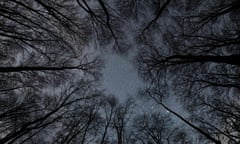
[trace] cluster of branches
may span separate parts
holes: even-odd
[[[151,25],[143,28],[143,32],[141,36],[144,41],[138,57],[139,71],[145,81],[149,81],[150,85],[147,91],[148,95],[155,100],[164,108],[169,110],[164,103],[164,99],[173,95],[177,96],[187,110],[191,114],[191,118],[184,118],[173,111],[173,114],[211,141],[215,143],[239,143],[239,132],[238,118],[240,110],[239,107],[239,66],[240,55],[239,46],[239,16],[240,12],[238,0],[222,1],[211,1],[201,0],[196,2],[190,1],[179,2],[172,0],[166,8],[161,17],[156,16]]]
[[[38,0],[28,0],[24,1],[16,0],[3,0],[0,3],[0,83],[1,86],[0,91],[0,143],[48,143],[49,141],[53,143],[72,143],[76,139],[80,142],[85,143],[86,139],[86,130],[95,128],[93,126],[89,127],[97,117],[96,113],[98,100],[102,94],[98,88],[98,82],[100,74],[100,69],[102,65],[101,60],[95,55],[88,55],[89,51],[87,46],[91,39],[92,35],[92,27],[88,25],[88,16],[81,14],[84,10],[76,6],[76,1],[58,1],[52,0],[48,1]],[[78,130],[72,129],[76,123],[79,123]],[[63,135],[67,137],[64,139],[60,139]]]
[[[137,58],[140,76],[150,85],[144,93],[152,98],[166,110],[173,114],[207,140],[218,144],[225,143],[240,143],[239,106],[239,80],[240,54],[239,48],[240,4],[239,0],[219,1],[201,0],[197,1],[161,0],[143,1],[133,0],[98,1],[75,0],[51,0],[47,1],[39,0],[2,0],[0,4],[0,98],[0,143],[44,143],[48,142],[55,143],[112,143],[175,143],[181,139],[183,143],[198,143],[195,141],[191,141],[186,132],[171,126],[169,118],[161,114],[141,115],[137,117],[129,118],[133,111],[131,100],[125,104],[117,103],[114,98],[105,98],[98,87],[100,74],[101,62],[95,55],[88,55],[91,50],[89,46],[97,39],[100,46],[110,46],[114,43],[116,49],[120,52],[125,52],[131,45],[136,43],[139,47],[139,54]],[[174,111],[164,103],[165,98],[171,98],[171,95],[176,95],[190,114],[190,118],[185,118]],[[41,140],[48,135],[46,142]],[[126,130],[129,126],[133,130]],[[136,122],[130,125],[130,121]]]

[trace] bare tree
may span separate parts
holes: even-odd
[[[239,49],[239,38],[238,34],[239,28],[239,2],[234,0],[230,1],[221,1],[211,2],[202,0],[198,2],[185,1],[179,5],[173,0],[168,6],[169,12],[164,15],[155,23],[155,27],[149,28],[144,38],[143,45],[138,58],[140,73],[145,80],[149,81],[150,85],[148,90],[150,90],[152,94],[156,94],[155,98],[162,104],[162,99],[168,97],[172,94],[178,95],[184,106],[192,114],[191,121],[199,126],[195,128],[200,128],[213,138],[212,140],[216,143],[228,141],[234,143],[238,143],[239,139],[234,135],[239,132],[232,126],[239,119],[235,117],[238,113],[237,106],[239,86]],[[177,13],[172,13],[172,8],[176,8]],[[170,21],[166,27],[166,21]],[[180,7],[184,7],[181,11]],[[158,40],[163,43],[158,43]],[[148,36],[151,34],[155,36]]]
[[[101,64],[100,59],[95,56],[88,55],[87,45],[92,35],[91,27],[87,23],[87,17],[81,14],[83,10],[78,8],[75,1],[51,1],[33,0],[21,1],[17,0],[7,1],[0,1],[0,40],[1,38],[0,47],[1,47],[0,54],[0,76],[1,80],[0,99],[0,107],[1,111],[0,116],[0,131],[1,135],[0,140],[1,143],[39,143],[43,137],[47,137],[46,141],[53,142],[58,135],[62,135],[66,136],[62,143],[74,143],[73,141],[79,138],[77,141],[83,143],[90,140],[89,135],[95,135],[91,132],[95,128],[98,122],[97,102],[94,103],[101,94],[98,89],[98,83]],[[75,129],[68,128],[73,126],[80,120],[81,133]],[[60,127],[68,124],[67,119],[72,123],[67,126],[66,131],[60,131]],[[76,116],[82,114],[82,120],[76,118]]]
[[[125,143],[125,138],[126,140],[127,135],[126,131],[127,125],[130,121],[132,114],[134,106],[134,102],[133,99],[129,98],[131,99],[127,99],[125,103],[121,104],[118,105],[114,112],[113,123],[112,127],[116,133],[117,138],[117,142],[118,144],[122,144]]]
[[[154,144],[158,144],[183,143],[192,143],[192,141],[190,137],[184,132],[184,129],[179,127],[174,124],[174,122],[169,115],[161,113],[162,112],[154,112],[156,113],[148,112],[150,113],[142,114],[138,114],[133,120],[132,129],[135,137],[136,137],[137,141],[136,143],[148,144],[149,143]]]
[[[101,118],[103,118],[103,133],[101,138],[100,143],[103,144],[107,143],[108,136],[109,136],[108,134],[110,131],[111,130],[113,121],[114,115],[115,110],[118,104],[118,102],[116,98],[117,97],[111,96],[110,97],[106,97],[102,102],[103,102],[103,115],[105,115]]]
[[[88,112],[86,103],[94,104],[91,101],[100,97],[99,93],[93,91],[86,82],[81,82],[83,83],[78,83],[80,87],[78,88],[74,87],[71,85],[66,85],[65,90],[59,91],[57,98],[56,95],[42,95],[38,97],[36,96],[27,94],[27,97],[20,102],[12,101],[14,103],[9,103],[9,110],[5,110],[1,115],[1,133],[3,136],[1,139],[1,143],[26,143],[41,135],[48,137],[49,141],[53,140],[56,135],[53,134],[58,132],[60,128],[53,130],[52,127],[58,127],[64,124],[66,120],[71,121],[76,118],[72,114],[76,113],[80,114],[81,111],[84,116],[84,110],[86,114],[86,119],[88,118],[91,123],[92,119],[92,115],[95,113],[92,111]],[[67,131],[61,131],[62,135],[66,135]],[[53,135],[47,136],[49,133],[43,133],[47,131]],[[94,108],[92,105],[90,109]],[[83,123],[85,121],[80,121]]]

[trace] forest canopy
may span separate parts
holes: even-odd
[[[134,0],[6,0],[1,0],[0,5],[0,139],[0,144],[17,144],[46,143],[63,144],[92,143],[109,144],[113,143],[124,144],[167,144],[171,143],[194,144],[214,143],[219,144],[235,144],[240,143],[240,81],[240,0],[234,0]],[[145,87],[137,94],[124,101],[119,101],[116,95],[108,94],[101,88],[104,50],[109,50],[123,56],[137,51],[134,63],[138,70],[139,76],[145,83]],[[156,110],[145,113],[140,112],[138,101],[144,102],[141,97],[152,100],[157,104]],[[172,105],[167,105],[166,100],[176,99],[187,115],[175,112]],[[182,121],[180,125],[177,121]]]

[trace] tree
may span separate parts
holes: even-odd
[[[36,143],[53,142],[60,134],[67,137],[60,143],[73,143],[74,140],[79,137],[78,141],[83,143],[89,140],[90,131],[96,127],[98,114],[95,101],[102,95],[98,88],[99,72],[101,65],[101,60],[95,55],[89,57],[87,46],[92,35],[91,27],[87,23],[87,17],[81,14],[83,10],[76,6],[76,1],[55,1],[29,0],[23,2],[18,0],[6,1],[0,1],[0,37],[1,41],[0,60],[0,83],[1,87],[0,92],[0,107],[1,111],[0,116],[0,132],[1,136],[0,143]],[[69,129],[79,121],[81,126],[83,127],[84,135],[80,134],[74,129]],[[64,132],[59,129],[53,130],[61,125],[67,127]],[[82,120],[74,116],[82,114]],[[47,137],[46,141],[42,141],[43,137]],[[70,125],[66,121],[70,120]]]
[[[134,118],[132,128],[133,126],[134,135],[137,139],[137,143],[147,144],[149,143],[153,144],[157,144],[182,143],[192,143],[188,136],[186,136],[186,133],[181,128],[174,125],[174,121],[171,119],[169,115],[163,114],[159,112],[154,112],[156,113],[140,114]]]
[[[75,139],[74,138],[80,135],[80,133],[76,133],[67,129],[70,127],[75,126],[74,129],[77,128],[75,124],[76,122],[80,122],[80,124],[83,128],[81,131],[85,130],[85,133],[88,133],[90,128],[94,126],[92,123],[97,117],[96,109],[97,104],[92,101],[96,101],[102,94],[90,87],[87,81],[83,81],[78,83],[79,87],[77,88],[72,85],[66,85],[65,88],[61,86],[62,91],[57,92],[58,97],[55,95],[42,95],[38,97],[31,95],[26,95],[33,98],[29,100],[25,98],[22,103],[10,103],[9,110],[1,114],[1,132],[4,136],[0,139],[1,143],[25,143],[30,142],[37,138],[42,137],[47,137],[48,142],[53,142],[54,139],[58,137],[59,134],[63,135],[60,140],[64,138],[63,136],[69,135],[67,136],[71,138],[66,141],[63,141],[60,143],[71,142]],[[64,129],[66,125],[66,130],[62,130],[59,126],[61,125]],[[85,141],[85,136],[81,136],[84,138],[79,140]],[[57,129],[53,130],[54,126]],[[80,117],[78,116],[83,115]]]
[[[127,132],[134,104],[132,100],[122,103],[117,103],[114,98],[105,98],[99,87],[100,73],[102,63],[96,53],[92,54],[92,47],[111,47],[117,52],[123,54],[132,47],[138,47],[137,62],[140,76],[149,84],[145,92],[160,105],[199,133],[199,137],[204,136],[206,140],[216,143],[239,143],[239,86],[239,8],[240,2],[236,0],[222,1],[210,1],[204,0],[194,1],[186,0],[182,1],[176,0],[154,0],[150,1],[122,0],[107,1],[102,0],[92,1],[80,0],[58,1],[28,0],[24,1],[16,0],[2,0],[0,4],[0,108],[0,143],[38,143],[47,133],[51,133],[46,142],[63,144],[68,143],[80,143],[95,142],[106,143],[111,138],[119,143],[141,143],[133,136],[134,132]],[[176,141],[165,137],[173,137],[167,132],[168,136],[159,137],[159,133],[166,130],[164,125],[156,125],[154,120],[167,124],[164,116],[155,116],[151,115],[140,118],[152,122],[152,126],[140,127],[155,135],[151,139],[145,134],[149,141],[159,143],[163,141]],[[164,103],[166,97],[171,99],[171,95],[177,95],[190,116],[186,118],[175,112]],[[185,132],[179,132],[174,138],[186,139]],[[149,131],[150,127],[156,128]]]
[[[103,128],[103,132],[100,142],[102,144],[108,143],[107,142],[109,129],[111,129],[113,121],[114,115],[115,110],[118,104],[118,102],[116,98],[117,97],[112,96],[108,96],[110,97],[106,97],[102,102],[103,102],[103,110],[104,116],[102,117],[103,119],[103,125],[102,130]]]
[[[198,2],[184,1],[184,3],[172,1],[169,6],[167,12],[155,22],[155,26],[149,27],[143,43],[143,49],[141,49],[138,58],[140,73],[144,79],[150,82],[149,90],[151,91],[153,98],[162,104],[164,98],[168,97],[172,94],[176,94],[190,113],[192,113],[192,122],[198,125],[197,128],[201,128],[215,139],[219,140],[223,143],[226,141],[236,143],[240,140],[237,137],[238,130],[234,130],[233,124],[239,119],[234,116],[238,115],[237,105],[239,86],[238,80],[239,74],[239,53],[238,49],[239,45],[238,29],[239,21],[239,2],[235,0],[229,1],[217,1],[211,2],[203,0]],[[171,13],[172,8],[176,8],[177,13]],[[168,26],[163,25],[169,20]],[[158,38],[162,43],[160,44],[157,42]],[[185,9],[180,9],[182,7]]]
[[[115,110],[113,120],[113,126],[112,126],[116,133],[117,139],[117,143],[120,144],[124,144],[127,137],[127,135],[126,130],[128,122],[130,121],[134,106],[134,101],[131,99],[127,99],[125,103],[123,104],[119,104]]]

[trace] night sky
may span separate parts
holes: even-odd
[[[130,56],[121,56],[114,54],[106,54],[105,58],[106,64],[105,63],[105,68],[103,71],[103,85],[105,88],[107,93],[110,93],[116,96],[119,100],[123,100],[127,98],[128,96],[135,95],[139,87],[140,88],[143,84],[143,83],[138,76],[136,67],[133,66],[132,57]]]

